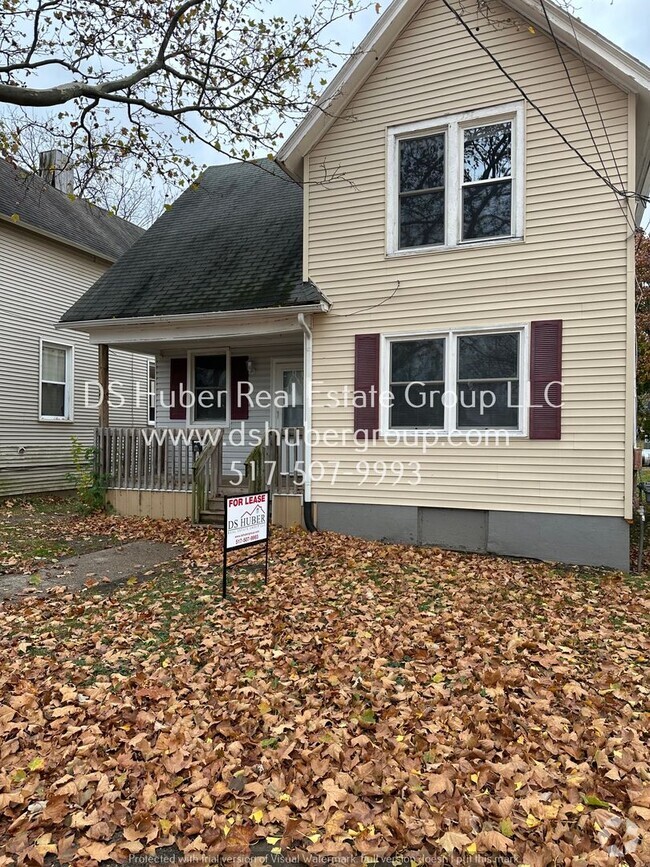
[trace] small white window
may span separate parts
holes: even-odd
[[[71,421],[73,417],[73,399],[72,394],[73,372],[73,348],[68,345],[41,341],[40,375],[40,403],[39,420],[44,421]]]
[[[153,361],[148,361],[148,423],[151,425],[155,425],[156,421],[156,363]]]
[[[384,342],[382,391],[387,393],[382,428],[386,431],[438,431],[446,433],[497,430],[522,434],[526,431],[523,401],[526,391],[526,330],[524,326],[493,329],[454,330],[430,335],[387,336]]]
[[[389,255],[426,251],[523,237],[524,201],[523,131],[524,111],[522,104],[512,104],[493,109],[456,115],[425,122],[388,129],[388,208],[387,245]]]

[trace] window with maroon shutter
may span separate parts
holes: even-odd
[[[169,416],[171,420],[186,421],[186,407],[182,405],[181,395],[187,388],[187,358],[172,358],[170,361],[170,407]]]
[[[562,320],[548,320],[531,322],[530,393],[531,406],[530,411],[529,438],[535,440],[561,440],[562,364]]]
[[[231,370],[230,385],[231,389],[230,398],[231,420],[235,421],[240,420],[248,420],[249,416],[249,400],[245,397],[246,389],[244,389],[244,394],[239,400],[239,387],[240,383],[248,382],[248,356],[233,356],[231,359]]]
[[[363,435],[368,438],[375,438],[379,428],[379,378],[380,334],[360,334],[355,336],[355,398],[354,421],[355,435]]]

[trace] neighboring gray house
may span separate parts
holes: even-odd
[[[95,389],[89,388],[89,401],[85,401],[85,382],[97,381],[98,352],[84,333],[55,330],[58,319],[141,235],[144,230],[72,195],[67,172],[56,173],[56,151],[43,161],[45,177],[28,173],[0,159],[0,386],[0,496],[70,488],[72,436],[91,446],[98,420]],[[115,423],[134,426],[148,423],[146,396],[139,409],[134,404],[136,384],[146,393],[151,362],[146,356],[111,350],[111,365],[117,379],[123,380],[127,397],[123,406],[114,410]]]

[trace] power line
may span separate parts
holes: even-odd
[[[608,177],[608,171],[594,134],[592,130],[587,116],[571,76],[571,74],[552,25],[546,5],[545,0],[539,0],[548,26],[549,32],[554,43],[556,50],[564,69],[569,84],[573,93],[576,102],[580,111],[601,164],[603,170]]]
[[[556,35],[544,0],[539,0],[545,17],[550,34],[565,72],[569,84],[602,167],[603,171],[607,178],[611,182],[606,164],[574,83],[567,63]],[[605,134],[608,140],[611,154],[618,176],[621,188],[625,186],[604,121],[586,65],[583,57],[583,65],[591,87],[593,98],[599,113]],[[617,200],[626,221],[633,233],[637,230],[634,214],[628,215],[629,199],[626,198],[625,205],[617,195]],[[574,28],[574,35],[579,48],[580,48]]]
[[[586,77],[589,84],[594,104],[598,112],[600,122],[608,144],[609,149],[617,174],[621,187],[625,186],[622,174],[602,111],[595,90],[589,69],[587,64],[575,29],[573,17],[569,15],[569,21],[578,53],[581,60]],[[627,204],[631,220],[634,226],[634,231],[641,227],[636,222],[635,212],[632,205],[628,199]]]
[[[550,119],[543,110],[526,92],[523,88],[507,70],[493,53],[478,37],[456,9],[450,4],[449,0],[441,0],[444,4],[478,46],[486,53],[501,72],[517,90],[525,100],[540,116],[544,121],[560,138],[571,151],[578,157],[580,161],[617,195],[626,199],[633,198],[646,203],[650,203],[650,198],[637,192],[630,192],[624,189],[619,189],[596,167],[590,163],[587,159],[570,141],[566,136]]]

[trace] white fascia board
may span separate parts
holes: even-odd
[[[324,301],[319,305],[304,305],[288,308],[269,308],[247,311],[201,314],[187,314],[175,316],[160,316],[79,322],[58,322],[55,327],[62,330],[69,330],[89,334],[90,344],[98,344],[140,346],[140,352],[147,352],[147,346],[160,343],[208,340],[223,337],[252,336],[300,329],[297,317],[299,313],[327,312],[330,306]]]
[[[277,159],[294,178],[301,179],[303,172],[303,158],[316,144],[342,112],[376,66],[423,4],[425,0],[394,0],[369,32],[353,55],[347,60],[319,100],[280,149]],[[650,68],[597,32],[550,1],[546,0],[546,6],[555,35],[568,48],[577,51],[576,38],[586,61],[624,91],[638,94],[638,108],[637,189],[645,194],[649,180],[650,146],[646,138],[646,132],[650,126]],[[543,32],[548,33],[548,26],[539,0],[504,0],[504,3]]]
[[[381,15],[355,51],[346,61],[316,103],[282,146],[277,155],[277,160],[295,179],[302,179],[303,173],[302,159],[320,139],[345,108],[351,99],[426,0],[394,0]]]
[[[23,230],[40,236],[56,243],[83,253],[108,265],[114,264],[116,260],[114,258],[68,239],[62,236],[38,227],[21,219],[15,220],[8,215],[0,213],[0,221],[20,230]]]

